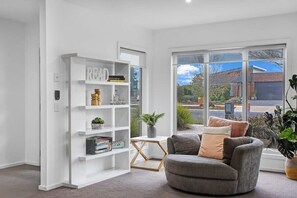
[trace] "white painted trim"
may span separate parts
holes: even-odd
[[[215,44],[191,46],[187,46],[175,47],[169,48],[170,54],[178,52],[200,51],[218,50],[222,50],[226,49],[230,50],[235,49],[249,47],[255,46],[270,45],[280,44],[283,43],[288,45],[289,44],[292,42],[292,39],[288,38],[278,38],[280,39],[264,40],[249,41],[230,43],[223,43]]]
[[[134,50],[146,53],[147,55],[148,51],[145,47],[143,47],[131,44],[124,43],[120,42],[118,42],[117,45],[117,56],[119,60],[120,56],[120,48],[122,48]],[[145,63],[147,64],[147,59],[146,57]],[[147,66],[146,64],[145,66]]]
[[[248,97],[248,62],[245,61],[242,61],[242,88],[241,86],[242,92],[242,113],[241,111],[242,116],[242,120],[247,120],[248,118],[248,100],[249,102],[247,95]],[[242,58],[244,60],[249,60],[248,57],[248,50],[243,50],[242,52],[241,50]]]
[[[60,57],[63,59],[68,59],[73,57],[74,58],[81,58],[89,60],[96,60],[96,61],[100,60],[101,62],[113,64],[111,63],[115,62],[127,64],[128,63],[127,61],[119,60],[108,59],[104,59],[101,57],[93,56],[92,54],[88,55],[90,54],[76,53],[71,53],[69,54],[64,54]]]
[[[148,49],[144,47],[126,43],[118,42],[117,45],[117,55],[118,59],[120,59],[120,55],[121,49],[122,48],[133,50],[146,53],[145,54],[145,66],[139,68],[142,68],[142,113],[148,113],[150,105],[149,102],[150,94],[149,96],[150,90],[150,85],[149,85],[151,74],[150,76],[149,62],[148,62],[150,54]],[[142,121],[142,135],[146,135],[146,126]]]
[[[171,75],[171,83],[175,83],[174,79],[175,77],[174,68],[172,62],[172,58],[173,53],[192,52],[198,51],[202,53],[212,50],[225,50],[240,49],[248,47],[257,46],[273,45],[282,44],[286,44],[286,57],[287,57],[285,65],[285,79],[288,79],[288,74],[292,74],[292,67],[294,67],[290,64],[293,62],[292,43],[292,39],[290,38],[279,38],[279,39],[257,40],[240,42],[228,43],[222,43],[205,45],[185,46],[176,47],[172,47],[168,49],[168,54],[171,59],[170,65]],[[176,127],[173,127],[176,122],[175,115],[172,115],[177,112],[173,109],[176,107],[176,100],[175,99],[171,100],[172,103],[170,109],[170,113],[172,114],[170,117],[170,129],[174,130],[173,133],[174,134],[177,132]],[[171,97],[177,96],[176,95],[176,91],[173,89],[177,89],[175,85],[171,85],[171,89],[170,91]],[[289,85],[287,81],[285,81],[285,91]],[[208,105],[205,106],[208,108]]]
[[[0,165],[0,169],[2,169],[18,166],[23,165],[26,163],[24,161],[21,161],[17,162],[11,163]]]
[[[61,187],[65,186],[64,185],[63,183],[56,183],[58,184],[48,185],[50,186],[39,185],[38,188],[39,190],[44,191],[48,191]]]
[[[261,171],[265,171],[278,172],[284,173],[284,169],[285,163],[286,158],[281,155],[282,154],[277,154],[265,153],[265,151],[263,151],[261,159],[260,168]]]
[[[36,166],[40,166],[39,162],[27,161],[25,161],[24,164],[29,165]]]
[[[174,123],[177,123],[177,108],[173,108],[177,106],[177,97],[174,96],[177,96],[177,74],[176,76],[177,70],[177,66],[172,66],[174,62],[178,62],[175,59],[177,58],[171,55],[173,54],[170,52],[168,52],[170,59],[170,67],[171,65],[170,72],[171,70],[170,80],[171,84],[170,85],[170,95],[172,96],[170,100],[170,132],[169,136],[173,136],[172,135],[177,133],[177,124]]]
[[[48,94],[47,96],[47,75],[46,52],[46,4],[45,0],[41,0],[43,1],[40,1],[39,13],[40,43],[40,74],[40,167],[41,165],[40,174],[40,186],[45,186],[47,183],[47,179],[48,171],[47,167],[48,163],[47,158],[47,107]]]
[[[209,94],[210,82],[209,78],[210,72],[209,55],[210,54],[204,53],[203,52],[204,56],[204,60],[208,63],[204,64],[203,65],[204,86],[204,105],[203,116],[204,122],[204,126],[207,126],[208,122],[208,120],[204,118],[208,118],[209,116],[209,104],[210,98]]]

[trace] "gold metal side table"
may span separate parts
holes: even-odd
[[[163,164],[163,160],[166,155],[168,154],[161,144],[162,142],[166,142],[168,137],[164,136],[158,136],[154,138],[149,138],[145,136],[143,136],[139,137],[131,138],[131,144],[136,148],[137,152],[133,158],[130,164],[132,169],[133,168],[143,169],[147,170],[158,171],[160,170]],[[143,157],[145,161],[149,161],[150,160],[145,154],[142,150],[146,144],[147,143],[153,143],[158,145],[164,154],[161,160],[156,160],[159,161],[158,166],[155,168],[138,165],[135,164],[135,162],[139,154]],[[140,146],[139,146],[135,143],[140,142]],[[154,161],[156,161],[155,159]]]

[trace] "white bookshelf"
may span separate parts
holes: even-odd
[[[129,152],[130,151],[129,148],[124,148],[120,149],[114,149],[111,151],[99,154],[93,155],[87,155],[79,157],[79,160],[83,161],[87,161],[96,159],[105,157],[109,156],[114,155],[125,152]]]
[[[82,109],[90,110],[103,109],[107,109],[122,108],[130,108],[130,105],[126,104],[124,105],[108,105],[92,106],[81,106]]]
[[[69,185],[78,188],[84,187],[116,176],[130,172],[130,151],[129,147],[130,141],[130,85],[129,81],[130,77],[130,68],[129,63],[122,61],[101,59],[75,53],[71,54],[62,55],[63,62],[65,65],[68,74],[68,100],[69,132],[68,142],[69,158]],[[113,141],[123,140],[125,144],[124,148],[117,149],[99,154],[91,155],[86,155],[86,139],[93,136],[103,136],[112,137]],[[86,79],[88,67],[103,69],[108,69],[109,75],[121,75],[125,76],[125,82],[114,82],[90,80]],[[89,94],[95,89],[100,89],[102,97],[101,106],[91,106]],[[91,120],[98,116],[105,120],[104,127],[100,129],[91,129]],[[114,105],[110,105],[110,100],[116,91],[126,104]]]
[[[129,83],[127,82],[100,82],[85,80],[81,81],[80,83],[88,85],[100,85],[104,86],[102,85],[111,86],[116,86],[114,85],[119,86],[129,86]]]
[[[104,127],[101,129],[95,129],[97,130],[92,129],[88,129],[84,131],[79,131],[79,135],[84,136],[93,136],[99,134],[111,132],[116,131],[129,130],[129,126],[116,127],[112,127],[108,126],[110,127]]]
[[[116,177],[130,172],[129,170],[123,169],[116,169],[112,168],[114,169],[107,169],[103,171],[95,173],[96,174],[88,175],[87,178],[87,182],[81,183],[79,183],[74,187],[78,188],[82,188],[87,186],[90,185],[103,181],[109,179],[113,177]]]

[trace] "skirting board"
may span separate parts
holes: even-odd
[[[38,162],[29,161],[25,161],[25,164],[35,166],[40,166]]]
[[[38,188],[39,190],[44,191],[48,191],[61,187],[65,186],[64,185],[63,183],[56,183],[58,184],[48,185],[50,186],[39,185]]]
[[[23,161],[19,161],[21,162],[17,162],[6,164],[0,165],[0,169],[3,169],[17,166],[25,164],[25,162]]]

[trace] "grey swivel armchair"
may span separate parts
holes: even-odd
[[[195,155],[176,154],[174,143],[172,137],[169,137],[167,141],[168,151],[169,155],[164,160],[165,173],[169,185],[174,188],[192,193],[216,195],[230,195],[244,193],[251,191],[256,187],[258,177],[260,161],[263,147],[262,141],[251,137],[242,137],[249,140],[249,142],[238,146],[238,142],[240,142],[241,138],[225,138],[224,143],[224,148],[228,145],[235,145],[228,164],[224,163],[223,160],[212,159],[198,156],[197,154]]]

